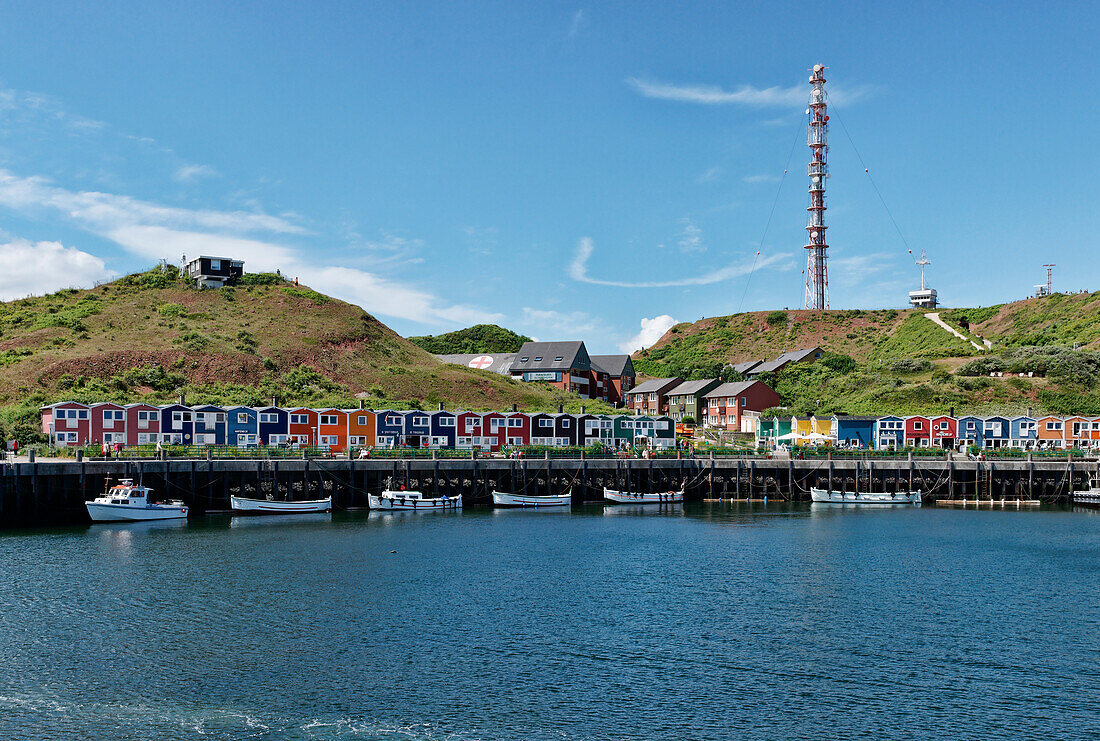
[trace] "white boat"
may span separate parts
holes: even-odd
[[[122,479],[120,484],[108,488],[104,494],[85,504],[92,522],[136,522],[160,520],[186,519],[188,508],[182,501],[172,500],[163,503],[149,502],[151,488],[134,485],[131,479]]]
[[[887,492],[846,492],[811,488],[811,498],[813,502],[822,503],[853,504],[921,504],[922,491],[889,493]]]
[[[1089,489],[1073,492],[1073,503],[1089,506],[1100,506],[1100,484],[1095,477],[1090,477],[1089,485]]]
[[[525,495],[494,491],[492,495],[494,504],[501,507],[521,507],[526,508],[567,507],[571,506],[571,496],[569,492],[559,495]]]
[[[462,508],[462,496],[453,497],[444,496],[435,498],[425,497],[420,491],[407,490],[401,491],[385,490],[379,495],[369,495],[368,499],[370,510],[433,510],[456,509]]]
[[[672,503],[683,502],[684,490],[676,491],[645,493],[623,492],[604,487],[604,499],[614,503],[631,503],[635,504],[662,503]]]
[[[326,512],[332,510],[332,497],[318,500],[292,501],[272,501],[231,496],[231,507],[234,514],[289,514]]]

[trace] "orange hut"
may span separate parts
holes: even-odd
[[[1066,447],[1065,426],[1062,418],[1053,416],[1048,416],[1037,419],[1037,439],[1041,444],[1045,442],[1047,446],[1062,448]]]
[[[363,408],[356,410],[347,411],[348,423],[348,446],[353,449],[364,448],[371,448],[375,446],[376,430],[376,416],[374,412]]]
[[[348,412],[338,409],[324,409],[318,410],[318,422],[317,431],[318,447],[334,452],[345,452],[348,447]]]

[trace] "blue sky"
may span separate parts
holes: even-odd
[[[242,256],[250,269],[281,269],[318,289],[360,304],[403,334],[435,333],[489,320],[542,339],[585,339],[594,353],[649,344],[674,320],[801,305],[806,213],[804,114],[809,66],[825,63],[831,100],[829,211],[831,305],[835,308],[901,306],[920,276],[906,248],[929,253],[929,281],[947,305],[980,305],[1023,297],[1043,278],[1041,264],[1054,261],[1056,289],[1096,288],[1100,148],[1095,143],[1098,11],[1088,3],[925,4],[837,3],[813,11],[804,3],[717,4],[711,3],[57,3],[0,3],[0,295],[9,298],[101,280],[186,254]],[[861,155],[902,232],[899,237],[864,170]]]

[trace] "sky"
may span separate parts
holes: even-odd
[[[489,321],[543,340],[584,339],[591,353],[627,352],[653,343],[672,323],[749,310],[799,308],[804,298],[808,69],[824,63],[830,100],[828,211],[831,308],[900,308],[921,278],[913,259],[926,250],[929,282],[947,306],[986,305],[1027,296],[1053,262],[1055,290],[1096,289],[1100,149],[1095,142],[1099,9],[1092,3],[806,3],[246,2],[0,3],[0,298],[9,299],[97,282],[198,254],[242,258],[248,271],[278,270],[326,293],[360,305],[404,335],[433,334]]]

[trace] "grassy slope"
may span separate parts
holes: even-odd
[[[407,339],[412,343],[432,354],[506,353],[517,352],[525,342],[530,342],[530,338],[493,324],[482,324],[440,335],[411,336]]]
[[[518,384],[496,374],[440,363],[358,307],[285,283],[200,292],[180,282],[155,279],[153,288],[131,277],[91,290],[73,290],[0,304],[0,405],[26,407],[63,399],[165,402],[185,391],[190,403],[262,403],[275,394],[281,403],[354,406],[356,394],[368,394],[370,407],[433,407],[442,401],[450,408],[496,409],[515,404],[524,409],[554,409],[560,403],[579,408],[579,398],[538,384]]]
[[[963,378],[950,375],[965,359],[980,353],[924,318],[919,310],[896,311],[760,312],[713,318],[674,327],[652,347],[635,355],[635,367],[649,376],[713,372],[715,366],[749,359],[772,358],[785,350],[816,345],[854,358],[860,365],[853,373],[836,373],[825,367],[793,367],[771,380],[792,410],[802,413],[844,411],[850,413],[920,413],[945,412],[953,405],[957,412],[996,413],[1022,413],[1026,410],[1100,414],[1095,389],[1059,387],[1044,378]],[[984,308],[943,310],[940,316],[955,327],[963,317],[970,320],[970,336],[992,339],[995,348],[1013,345],[1082,343],[1087,347],[1100,350],[1100,294],[1057,295]],[[896,372],[893,362],[905,358],[931,359],[932,367],[919,373]]]

